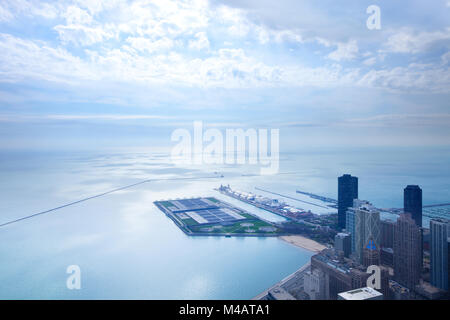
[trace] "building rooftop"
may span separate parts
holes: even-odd
[[[272,300],[296,300],[293,296],[284,289],[278,286],[268,291],[268,298]]]
[[[347,258],[341,259],[336,255],[336,251],[333,249],[325,249],[312,257],[312,259],[315,259],[342,273],[347,274],[353,270],[357,270],[362,267],[352,260]]]
[[[390,290],[391,288],[394,292],[401,293],[409,293],[409,289],[392,280],[389,280],[389,284]]]
[[[365,288],[361,288],[352,290],[345,292],[339,293],[338,296],[340,299],[347,300],[377,300],[382,299],[383,295],[383,294],[372,288],[368,287],[363,287]]]
[[[380,250],[393,254],[393,249],[391,248],[383,248]]]
[[[344,238],[350,236],[350,234],[345,232],[340,232],[339,234],[338,232],[336,236],[340,238]]]

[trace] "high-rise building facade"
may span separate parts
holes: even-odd
[[[324,274],[325,284],[323,298],[329,300],[336,300],[338,296],[338,293],[366,286],[368,277],[370,276],[363,267],[357,264],[350,259],[344,258],[342,262],[335,254],[335,250],[331,249],[326,249],[311,257],[311,272],[318,269]]]
[[[422,227],[422,190],[419,186],[415,185],[408,185],[404,190],[404,212],[411,214],[412,218],[416,223],[420,227]]]
[[[371,205],[363,205],[355,209],[355,256],[357,261],[361,264],[363,264],[364,257],[363,253],[365,248],[371,251],[379,251],[380,247],[380,215],[378,211]]]
[[[448,237],[447,240],[447,276],[448,280],[447,285],[449,289],[446,291],[450,290],[450,237]]]
[[[326,284],[325,275],[322,271],[318,269],[314,269],[307,272],[304,276],[304,290],[306,294],[310,297],[310,300],[322,300],[326,299],[326,290],[325,286]]]
[[[367,246],[363,248],[363,260],[362,264],[364,267],[368,267],[372,265],[380,265],[380,250],[377,248],[371,246],[371,240],[369,240],[369,242]]]
[[[450,237],[447,240],[447,255],[448,259],[447,260],[448,270],[447,274],[448,280],[448,287],[449,289],[446,291],[450,290]]]
[[[341,229],[345,228],[346,220],[346,212],[348,208],[353,206],[353,200],[358,198],[358,178],[352,176],[348,174],[344,174],[344,175],[338,178],[338,225]]]
[[[448,249],[449,225],[449,220],[443,219],[432,219],[430,222],[431,242],[431,246],[430,250],[431,258],[430,264],[431,274],[431,284],[434,286],[444,290],[448,290]]]
[[[335,250],[343,253],[344,257],[349,257],[351,253],[351,235],[348,233],[338,233],[335,237],[334,246]]]
[[[397,282],[413,291],[420,280],[422,262],[421,243],[421,231],[420,229],[412,218],[410,214],[401,214],[396,223],[394,231],[394,277]]]
[[[355,212],[353,207],[348,209],[346,213],[346,230],[350,235],[351,253],[354,253],[355,251]]]
[[[348,234],[349,232],[351,239],[351,251],[353,254],[356,250],[356,239],[355,232],[356,228],[355,217],[355,213],[357,209],[363,206],[371,206],[370,202],[364,200],[354,199],[353,202],[353,206],[348,208],[346,214],[346,230]]]
[[[393,237],[394,233],[395,221],[389,220],[382,220],[380,223],[381,228],[380,233],[381,231],[381,237],[380,246],[383,248],[393,248]]]

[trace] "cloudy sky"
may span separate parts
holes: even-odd
[[[132,141],[136,145],[159,142],[168,144],[172,128],[190,126],[193,120],[201,120],[208,125],[222,127],[259,127],[280,128],[280,139],[306,145],[391,146],[448,145],[450,140],[450,0],[371,1],[293,0],[175,0],[148,1],[106,0],[63,0],[59,1],[1,0],[0,8],[0,147],[5,148],[53,148],[107,145],[111,147]],[[369,30],[365,24],[370,15],[366,11],[371,4],[381,8],[381,30]]]

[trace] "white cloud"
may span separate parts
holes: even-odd
[[[445,28],[447,29],[441,31],[425,32],[414,32],[411,30],[403,30],[396,33],[389,37],[385,46],[385,51],[399,53],[415,53],[422,52],[427,50],[434,45],[441,44],[448,48],[450,47],[450,28]]]
[[[372,70],[363,76],[357,83],[362,86],[384,88],[401,91],[436,93],[450,93],[450,70],[448,66],[435,65],[429,64],[422,64],[412,63],[405,67],[396,67],[392,69]]]
[[[118,5],[118,3],[122,2],[123,1],[113,0],[75,0],[75,4],[76,4],[82,8],[86,9],[91,15],[95,15],[108,8],[111,8]]]
[[[52,3],[29,0],[2,0],[2,3],[0,5],[0,21],[2,21],[2,16],[8,19],[3,21],[9,21],[16,18],[21,15],[29,17],[42,17],[48,19],[53,19],[57,17],[60,11],[60,4],[56,3]]]
[[[30,41],[3,34],[0,38],[0,67],[3,81],[20,81],[24,79],[38,79],[57,82],[70,83],[81,83],[86,80],[97,81],[117,81],[132,84],[174,84],[203,87],[225,87],[229,88],[246,87],[263,87],[309,85],[325,86],[330,84],[337,85],[351,80],[354,76],[354,72],[348,72],[339,67],[327,68],[313,68],[294,66],[271,65],[264,63],[253,57],[247,55],[243,49],[222,49],[210,52],[209,56],[205,58],[190,58],[174,52],[163,53],[154,55],[140,55],[137,51],[121,49],[114,49],[106,50],[102,53],[92,50],[85,50],[88,59],[84,60],[74,56],[64,49],[58,47],[53,48],[44,42]],[[139,41],[132,39],[129,44],[139,48]]]
[[[450,51],[448,52],[443,55],[442,55],[441,59],[443,64],[449,64],[450,62]]]
[[[0,70],[3,81],[20,81],[24,79],[44,79],[50,81],[70,83],[86,80],[118,81],[133,84],[165,84],[207,87],[240,87],[323,86],[355,85],[410,90],[415,88],[441,92],[448,86],[446,70],[431,64],[421,66],[411,65],[405,69],[384,66],[381,70],[374,69],[363,75],[356,65],[345,68],[337,63],[363,57],[362,64],[371,67],[388,53],[380,52],[376,57],[371,55],[365,47],[359,55],[359,42],[355,39],[340,41],[319,37],[295,25],[291,27],[259,23],[254,19],[249,19],[249,13],[244,9],[231,8],[224,5],[212,6],[205,0],[178,1],[172,0],[150,2],[139,0],[129,3],[124,0],[76,0],[52,5],[50,12],[59,12],[66,22],[52,27],[58,34],[59,38],[40,41],[3,34],[0,46],[4,48],[0,54]],[[424,39],[430,43],[447,39],[450,28],[445,31],[425,32],[415,35],[404,30],[390,38],[386,46],[395,51],[414,52],[427,45],[418,40]],[[298,46],[305,45],[322,46],[321,50],[314,51],[335,62],[317,66],[314,60],[310,66],[308,59],[282,59],[291,54],[292,44]],[[49,4],[17,0],[23,5],[22,12],[37,12]],[[272,48],[272,43],[278,43],[284,51],[279,60]],[[256,52],[251,45],[271,43],[264,52]],[[445,54],[438,63],[445,63],[449,59]],[[443,77],[433,77],[433,72],[442,73]],[[90,46],[81,50],[71,46]],[[185,50],[185,46],[193,50]]]
[[[243,10],[238,9],[229,7],[224,5],[216,8],[216,13],[215,17],[220,24],[228,26],[227,29],[229,35],[235,37],[243,37],[247,36],[251,29],[251,25],[248,20],[245,16]]]
[[[433,127],[436,126],[447,126],[450,122],[450,114],[446,113],[429,113],[425,114],[386,114],[363,118],[349,119],[339,125],[351,126],[366,127],[411,127],[416,128],[419,126]]]
[[[48,115],[38,118],[42,119],[61,120],[110,120],[114,121],[127,120],[140,120],[163,119],[170,119],[170,117],[155,115],[131,115],[109,114],[91,114],[89,115]]]
[[[174,45],[174,41],[168,38],[164,38],[153,41],[151,39],[142,37],[130,37],[126,39],[126,42],[130,44],[132,48],[142,52],[146,52],[151,53],[171,49]]]
[[[66,21],[68,25],[77,24],[90,24],[93,20],[91,15],[86,11],[75,6],[69,6],[63,16],[66,18]]]
[[[114,121],[137,120],[150,120],[171,119],[171,117],[156,115],[150,115],[134,114],[130,115],[116,114],[93,114],[85,115],[69,114],[61,115],[57,114],[43,115],[34,115],[12,114],[0,114],[0,122],[22,122],[54,120],[61,121],[85,121],[97,120],[106,121]]]
[[[337,49],[329,54],[327,58],[337,61],[354,59],[357,55],[359,50],[356,40],[350,40],[349,42],[345,43],[338,43],[337,45]]]
[[[375,57],[371,57],[366,59],[363,61],[363,65],[364,64],[368,66],[371,66],[375,64],[377,60],[377,58]]]
[[[195,34],[195,40],[190,40],[189,43],[189,48],[199,50],[205,49],[209,49],[210,45],[209,40],[205,32],[199,32]]]
[[[87,79],[98,79],[88,64],[79,58],[74,56],[66,50],[62,48],[54,48],[50,46],[45,42],[25,40],[6,34],[0,34],[0,65],[1,81],[6,82],[15,82],[27,80],[41,80],[71,83]]]
[[[72,43],[78,45],[87,46],[110,39],[116,36],[115,32],[111,30],[106,30],[100,27],[93,27],[82,25],[70,24],[72,25],[58,25],[53,28],[58,32],[60,40],[64,43]]]
[[[8,8],[2,6],[4,5],[0,4],[0,22],[4,22],[12,20],[14,17],[12,13],[8,10]]]

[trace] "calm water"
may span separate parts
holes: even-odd
[[[89,154],[1,153],[0,158],[0,223],[57,206],[147,178],[168,178],[192,176],[225,176],[221,178],[192,181],[162,181],[149,183],[94,199],[0,229],[0,298],[91,299],[246,299],[251,298],[297,269],[309,260],[311,253],[295,247],[275,238],[245,238],[187,237],[163,214],[153,206],[152,201],[180,197],[214,196],[249,210],[268,220],[278,221],[283,219],[220,194],[213,190],[221,184],[230,184],[233,188],[263,194],[253,189],[259,187],[299,198],[295,193],[296,188],[336,198],[336,176],[347,172],[360,176],[360,198],[366,199],[381,207],[402,207],[402,188],[407,184],[420,184],[424,190],[424,203],[448,202],[450,174],[448,167],[449,152],[440,150],[421,152],[414,150],[391,153],[377,150],[336,154],[329,150],[305,154],[286,154],[281,157],[280,171],[295,174],[266,177],[243,177],[243,173],[258,172],[258,168],[229,166],[181,168],[173,166],[164,154],[143,153],[137,154]],[[66,267],[74,264],[80,266],[82,275],[82,290],[66,290]],[[314,207],[291,202],[296,205],[313,211]]]

